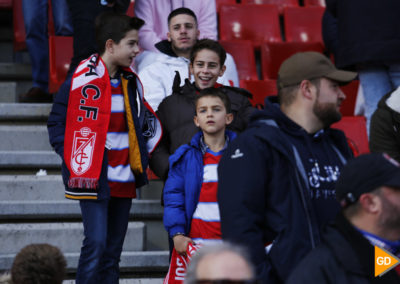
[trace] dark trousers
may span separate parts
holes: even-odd
[[[84,230],[84,238],[79,261],[76,278],[76,283],[79,284],[93,283],[100,284],[100,283],[111,284],[119,282],[119,264],[121,252],[128,225],[130,208],[132,204],[132,199],[128,198],[112,198],[108,200],[81,200],[80,204],[82,215]]]

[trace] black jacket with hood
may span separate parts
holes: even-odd
[[[322,225],[318,223],[318,216],[321,212],[317,212],[311,198],[307,173],[302,161],[304,147],[296,147],[292,142],[294,136],[303,140],[308,152],[319,151],[323,158],[335,156],[335,161],[339,161],[340,168],[352,155],[342,131],[329,128],[325,129],[316,137],[310,135],[302,128],[286,116],[280,109],[278,104],[273,104],[277,97],[269,97],[266,101],[265,110],[257,112],[252,116],[247,130],[240,135],[228,147],[220,161],[218,169],[218,201],[220,209],[222,235],[223,239],[242,244],[248,247],[253,261],[256,265],[257,277],[264,283],[283,283],[291,271],[310,250],[320,243],[320,230]],[[333,208],[324,208],[324,214],[331,213],[329,217],[331,221],[339,210],[339,205],[335,203]],[[266,245],[273,243],[267,254]]]

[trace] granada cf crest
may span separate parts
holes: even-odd
[[[80,175],[86,172],[90,167],[92,163],[93,152],[96,138],[96,133],[91,131],[91,129],[87,127],[84,127],[79,130],[74,132],[73,147],[71,157],[71,167],[73,171],[76,175]]]

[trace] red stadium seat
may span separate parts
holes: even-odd
[[[13,1],[11,0],[0,0],[0,9],[5,9],[9,10],[12,9],[13,5]]]
[[[324,49],[320,43],[293,42],[271,43],[266,42],[262,44],[261,49],[261,59],[263,79],[277,79],[277,75],[281,64],[285,60],[292,55],[298,52],[313,51],[322,53]]]
[[[128,16],[133,17],[134,17],[134,2],[135,2],[134,0],[130,0],[130,4],[126,13]]]
[[[287,42],[318,42],[323,43],[322,36],[322,17],[325,9],[321,7],[289,7],[284,9],[284,29]]]
[[[254,53],[254,49],[251,41],[247,40],[221,40],[220,42],[226,51],[232,55],[235,61],[237,68],[240,81],[241,80],[245,80],[249,79],[258,80],[258,76],[257,73]]]
[[[278,10],[275,5],[222,5],[219,15],[219,34],[221,40],[251,40],[254,46],[258,48],[263,41],[272,42],[282,42],[279,21]]]
[[[17,51],[25,50],[26,48],[26,44],[25,40],[26,36],[25,30],[24,23],[22,8],[22,0],[13,0],[13,29],[14,33],[13,44],[14,50]]]
[[[219,14],[220,9],[222,5],[233,5],[237,3],[236,0],[218,0],[214,1],[216,2],[216,9]]]
[[[367,132],[366,127],[366,121],[364,116],[344,116],[340,121],[332,125],[332,127],[342,130],[345,134],[349,143],[350,148],[352,148],[354,155],[357,156],[361,154],[368,153],[370,152],[369,148]]]
[[[326,1],[324,0],[304,0],[304,6],[308,7],[309,6],[314,6],[325,7],[326,5]]]
[[[278,8],[279,14],[283,14],[284,8],[289,7],[299,7],[299,5],[298,0],[242,0],[241,3],[244,4],[267,4],[276,5]]]
[[[350,83],[346,85],[341,87],[342,90],[346,96],[346,98],[342,104],[341,107],[341,112],[343,116],[354,116],[354,113],[357,95],[359,84],[359,80],[355,80]]]
[[[253,97],[253,98],[249,100],[251,101],[252,105],[258,108],[264,108],[264,101],[267,96],[276,95],[277,91],[276,80],[242,80],[240,83],[241,87],[247,90],[252,93]]]
[[[49,92],[53,93],[57,92],[59,88],[64,81],[66,77],[73,54],[73,37],[54,36],[50,36],[49,39]]]

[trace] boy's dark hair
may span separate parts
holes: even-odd
[[[61,251],[57,247],[47,244],[32,244],[23,248],[15,257],[11,270],[12,284],[35,284],[39,283],[58,284],[62,283],[66,274],[66,261]]]
[[[191,9],[183,7],[173,10],[168,16],[168,27],[170,24],[170,22],[172,18],[176,16],[181,14],[185,14],[193,17],[195,20],[196,26],[197,24],[197,18],[195,14]]]
[[[130,17],[126,15],[108,11],[103,13],[96,17],[95,24],[95,32],[96,42],[100,56],[105,52],[105,45],[107,40],[111,39],[117,44],[125,37],[126,33],[132,30],[139,30],[143,26],[145,22],[141,19],[136,17]]]
[[[209,39],[201,39],[196,42],[191,51],[190,58],[190,63],[193,64],[198,52],[202,50],[207,49],[213,51],[218,55],[221,67],[224,65],[226,58],[226,52],[222,45],[216,41]]]
[[[195,104],[197,110],[197,105],[199,100],[204,97],[213,97],[220,98],[224,105],[226,110],[226,113],[231,113],[231,103],[229,98],[226,93],[221,90],[219,89],[221,88],[217,88],[209,87],[211,88],[206,88],[200,91],[199,95],[197,97],[196,95]]]

